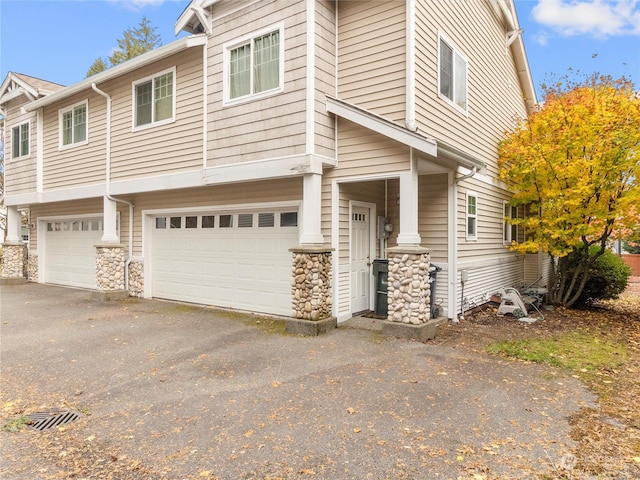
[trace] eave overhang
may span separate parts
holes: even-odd
[[[28,104],[23,107],[26,112],[33,111],[64,99],[84,90],[89,89],[93,83],[98,84],[115,78],[137,69],[193,47],[206,45],[207,39],[205,34],[185,37],[134,58],[128,61],[85,79],[73,85],[34,101]]]
[[[485,167],[485,163],[468,154],[435,139],[421,135],[378,115],[349,103],[332,97],[326,96],[326,108],[328,113],[332,113],[352,122],[406,145],[426,155],[440,164],[444,162],[450,169],[454,169],[459,165],[469,169],[475,168],[479,171]]]

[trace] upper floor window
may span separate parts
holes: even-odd
[[[87,143],[88,115],[88,110],[87,101],[64,109],[59,110],[60,132],[60,145],[63,147]]]
[[[467,60],[449,42],[440,36],[439,43],[439,92],[441,96],[446,98],[456,106],[466,112],[467,110]]]
[[[468,191],[466,198],[466,240],[477,240],[477,222],[478,200],[477,194]]]
[[[29,123],[27,122],[12,128],[12,158],[24,157],[29,155],[30,138],[29,127]]]
[[[168,123],[174,120],[175,104],[175,69],[173,69],[133,83],[134,111],[134,128]]]
[[[224,49],[225,59],[225,101],[229,102],[275,92],[282,90],[283,74],[283,53],[282,26],[264,30],[258,33],[227,45]]]

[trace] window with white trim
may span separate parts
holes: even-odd
[[[85,144],[88,142],[88,101],[80,103],[64,109],[59,110],[60,138],[60,147],[62,148]]]
[[[478,203],[478,199],[477,194],[471,192],[467,192],[466,199],[466,240],[477,240],[477,227],[478,229],[477,221]]]
[[[284,58],[282,26],[278,26],[263,30],[243,39],[228,44],[224,46],[225,102],[234,102],[278,92],[282,90],[283,80]]]
[[[467,75],[468,63],[466,58],[454,47],[452,43],[440,36],[439,39],[439,94],[450,102],[455,106],[465,112],[467,111]]]
[[[175,68],[146,78],[133,83],[133,121],[134,129],[144,127],[165,124],[174,121],[175,115]]]
[[[503,241],[504,245],[509,245],[515,242],[521,242],[525,240],[524,228],[523,226],[515,225],[511,222],[511,219],[523,218],[523,207],[513,206],[509,205],[505,200],[504,205]]]
[[[12,128],[12,158],[25,157],[29,155],[30,139],[30,132],[29,123],[27,122]]]

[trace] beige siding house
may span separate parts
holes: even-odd
[[[419,0],[359,1],[317,0],[192,0],[175,23],[176,34],[184,30],[190,35],[68,87],[44,88],[47,83],[12,72],[4,82],[0,94],[8,158],[5,202],[10,216],[2,275],[35,281],[280,315],[305,322],[342,321],[371,310],[390,325],[423,328],[437,317],[453,319],[505,286],[517,286],[538,277],[544,268],[539,260],[513,254],[505,247],[514,239],[507,221],[509,192],[497,178],[497,143],[516,116],[526,116],[536,101],[513,1],[437,2]],[[31,212],[29,246],[18,241],[21,209]]]

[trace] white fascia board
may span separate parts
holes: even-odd
[[[276,159],[267,160],[220,166],[208,168],[203,171],[203,178],[206,185],[230,183],[296,176],[313,173],[322,174],[324,159],[316,155],[300,155]]]
[[[326,108],[328,113],[332,113],[341,117],[415,149],[426,154],[433,156],[437,156],[437,144],[435,140],[415,133],[373,113],[340,100],[330,97],[326,97]]]
[[[193,47],[206,45],[208,39],[204,33],[183,38],[134,58],[128,61],[87,78],[80,82],[25,105],[24,110],[28,112],[46,106],[80,92],[91,88],[92,83],[99,84],[117,77],[172,55]]]
[[[187,172],[169,174],[130,180],[111,181],[109,187],[111,195],[117,196],[157,191],[188,188],[193,188],[214,185],[245,182],[287,177],[297,177],[311,173],[322,174],[323,166],[335,166],[335,160],[317,155],[301,155],[288,157],[214,167]],[[104,183],[93,185],[48,191],[39,194],[35,192],[15,195],[5,195],[5,203],[12,206],[86,199],[104,196],[106,192],[106,187]]]

